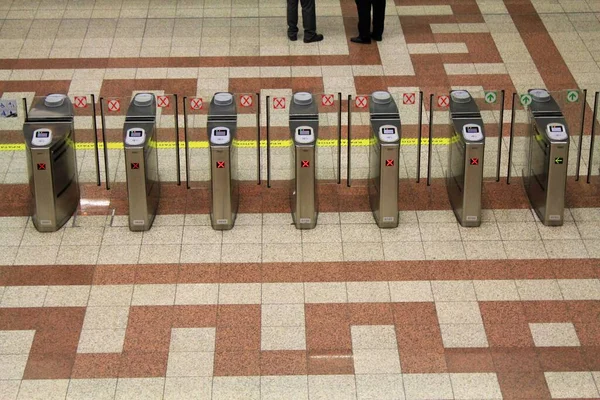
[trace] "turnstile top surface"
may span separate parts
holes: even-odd
[[[458,90],[450,92],[450,105],[449,107],[451,115],[472,114],[480,115],[480,111],[475,101],[469,93],[468,91],[462,90]]]
[[[209,120],[218,119],[223,117],[227,120],[236,119],[237,117],[237,110],[236,103],[234,100],[233,94],[226,92],[220,92],[215,94],[211,100],[209,107],[208,118]]]
[[[306,92],[300,92],[294,94],[290,105],[289,115],[291,119],[301,117],[308,119],[318,119],[318,107],[311,94]]]
[[[74,118],[74,110],[70,99],[64,95],[50,95],[45,97],[38,97],[34,98],[32,105],[28,114],[28,120],[31,121],[50,120],[70,118]]]
[[[156,99],[154,95],[149,93],[141,93],[133,97],[126,114],[126,119],[134,119],[141,118],[156,119]]]
[[[546,90],[542,89],[531,89],[527,92],[532,96],[532,101],[529,106],[529,110],[534,114],[551,114],[559,116],[562,116],[562,111],[560,107],[553,97]]]

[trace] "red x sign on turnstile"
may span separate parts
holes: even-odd
[[[477,158],[471,158],[470,161],[470,165],[479,165],[479,159]]]
[[[323,94],[322,97],[322,105],[325,106],[332,106],[334,103],[334,95],[332,94]]]
[[[387,160],[386,161],[386,167],[390,167],[394,166],[394,161],[393,159],[389,159]]]
[[[116,112],[120,111],[120,100],[116,99],[114,99],[108,101],[107,106],[109,111]]]
[[[46,164],[44,163],[38,163],[37,166],[37,170],[46,170]]]
[[[253,103],[253,99],[251,95],[242,95],[240,98],[240,105],[243,107],[251,107]]]
[[[440,95],[442,96],[438,96],[438,99],[437,103],[439,107],[445,107],[449,106],[449,96],[445,95]]]
[[[87,106],[87,97],[83,96],[75,96],[74,99],[74,106],[77,108],[86,108]]]
[[[286,99],[283,97],[274,97],[273,100],[273,108],[276,109],[285,109],[286,107]]]
[[[170,100],[168,96],[157,96],[157,106],[161,108],[169,107],[170,105]]]
[[[403,104],[406,105],[411,105],[415,104],[416,98],[416,97],[415,93],[404,93],[403,96]]]
[[[225,168],[225,162],[223,161],[217,161],[216,163],[216,167],[219,169],[221,169]]]
[[[198,110],[202,109],[203,105],[203,102],[202,98],[192,98],[190,101],[190,108],[193,110]]]
[[[366,96],[357,96],[355,100],[355,103],[356,107],[360,108],[364,108],[367,107],[367,103],[368,103]]]
[[[301,163],[301,168],[309,168],[310,166],[310,161],[308,160],[302,160]]]
[[[131,163],[131,169],[137,169],[135,170],[139,169],[139,163]]]

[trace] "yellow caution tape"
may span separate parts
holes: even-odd
[[[11,144],[0,144],[0,151],[25,151],[25,144],[13,143]],[[234,140],[234,145],[238,148],[257,148],[256,140]],[[286,140],[271,140],[271,148],[282,148],[291,147],[293,142],[290,138]],[[351,139],[351,147],[364,147],[369,146],[374,143],[372,138],[368,139]],[[334,147],[338,146],[338,139],[317,139],[317,146],[324,147]],[[209,147],[208,141],[188,141],[188,148],[193,149],[204,149]],[[161,149],[175,149],[177,144],[173,141],[160,141],[156,143],[156,148]],[[76,150],[94,150],[95,146],[93,142],[81,142],[76,144]],[[401,138],[401,146],[414,146],[418,145],[418,138]],[[452,142],[452,138],[433,138],[432,145],[447,145]],[[109,142],[106,147],[110,150],[122,150],[124,147],[122,142]],[[421,145],[429,145],[428,138],[421,138]],[[260,147],[265,148],[267,144],[266,140],[260,140]],[[341,139],[341,146],[346,147],[348,143],[346,139]],[[180,140],[179,148],[185,148],[185,142]],[[98,142],[98,149],[104,149],[103,142]]]

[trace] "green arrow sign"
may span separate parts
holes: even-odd
[[[572,103],[580,101],[579,100],[579,91],[575,90],[569,90],[567,93],[567,101]]]
[[[563,158],[561,157],[556,157],[554,161],[556,165],[557,164],[563,164]]]
[[[485,99],[486,103],[491,104],[496,102],[497,98],[497,93],[494,91],[490,91],[485,93]]]
[[[532,100],[532,99],[531,95],[527,94],[524,94],[520,95],[520,101],[523,106],[527,106],[531,104]]]

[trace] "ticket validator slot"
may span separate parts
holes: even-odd
[[[370,205],[377,225],[381,228],[396,228],[399,223],[398,197],[399,191],[399,169],[401,122],[397,105],[391,95],[385,91],[372,92],[369,110],[370,114],[371,136],[369,155],[369,184],[368,182]]]
[[[299,92],[294,94],[291,103],[289,117],[289,128],[292,141],[291,152],[292,181],[291,186],[291,208],[294,225],[299,229],[311,229],[316,226],[318,214],[318,204],[316,188],[316,179],[317,157],[316,148],[318,135],[319,121],[318,108],[311,93]]]
[[[526,152],[526,169],[524,175],[524,182],[526,191],[531,204],[541,222],[545,225],[552,225],[556,226],[563,225],[569,148],[569,133],[565,118],[558,104],[552,96],[545,89],[533,89],[528,91],[532,101],[528,108],[529,128],[528,148]]]
[[[23,131],[27,152],[27,163],[32,202],[31,214],[33,223],[37,230],[41,232],[51,232],[59,230],[76,211],[80,201],[80,196],[75,145],[74,114],[73,106],[69,98],[62,94],[52,94],[45,97],[35,98],[23,127]]]
[[[160,181],[158,167],[158,157],[156,123],[156,99],[153,93],[140,93],[133,97],[128,109],[123,130],[123,137],[129,211],[129,228],[133,231],[146,231],[150,229],[156,215],[160,194]]]
[[[483,178],[483,169],[485,145],[485,129],[480,110],[468,91],[462,90],[455,90],[450,93],[450,119],[449,123],[450,135],[449,160],[447,175],[447,189],[450,202],[458,222],[465,227],[475,227],[481,225],[481,205]]]
[[[210,149],[211,203],[211,210],[210,214],[212,228],[218,230],[227,230],[233,228],[238,210],[239,200],[239,187],[237,174],[238,168],[238,161],[237,148],[234,144],[237,128],[237,111],[233,93],[216,93],[213,97],[209,107],[207,131]]]

